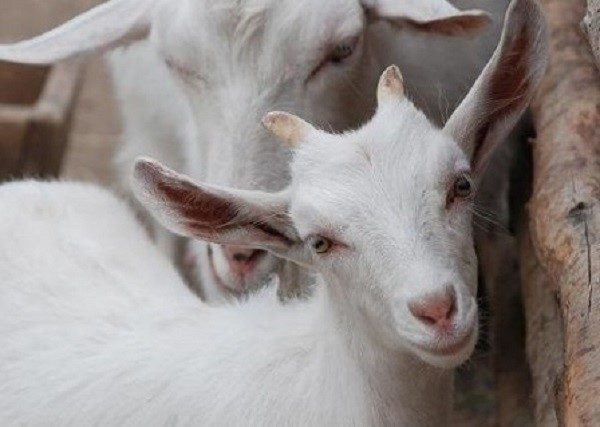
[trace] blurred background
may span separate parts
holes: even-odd
[[[112,153],[119,139],[120,125],[118,112],[113,97],[109,74],[101,56],[93,56],[84,61],[80,74],[81,79],[78,96],[74,96],[72,122],[68,133],[69,141],[64,155],[61,178],[98,182],[106,185],[110,183]],[[24,39],[41,33],[102,2],[101,0],[3,0],[0,16],[0,41],[4,43]],[[6,79],[1,79],[0,85],[15,85],[14,81],[8,83]],[[7,100],[0,99],[0,105]]]

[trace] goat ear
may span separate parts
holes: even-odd
[[[470,157],[475,172],[480,175],[483,171],[490,156],[496,146],[506,138],[527,107],[543,76],[548,57],[547,30],[543,14],[535,0],[513,0],[507,12],[502,36],[495,52],[471,90],[446,124],[444,131],[450,134]]]
[[[35,64],[48,64],[81,54],[99,50],[106,50],[123,45],[146,37],[149,31],[149,13],[154,0],[111,0],[40,36],[14,44],[0,45],[0,59],[6,61]]]
[[[133,183],[134,192],[139,201],[145,206],[160,223],[173,232],[183,236],[196,238],[219,244],[232,244],[266,249],[280,256],[293,259],[293,255],[298,249],[298,236],[288,214],[288,198],[282,194],[273,194],[256,191],[232,190],[196,183],[190,179],[171,170],[150,159],[138,159],[135,165]]]
[[[450,36],[476,34],[485,29],[491,21],[490,16],[485,12],[477,9],[461,11],[445,0],[362,0],[363,5],[370,17],[387,21],[398,27],[407,27],[419,31]]]

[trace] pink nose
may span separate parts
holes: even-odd
[[[266,251],[257,249],[252,249],[236,246],[223,246],[223,252],[230,268],[231,272],[240,278],[243,278],[254,270],[258,262],[266,253]]]
[[[453,287],[449,287],[444,291],[439,293],[428,295],[427,297],[413,301],[408,304],[411,312],[420,322],[439,331],[443,332],[451,330],[456,313],[456,295]]]

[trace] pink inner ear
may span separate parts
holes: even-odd
[[[501,60],[490,80],[488,91],[489,103],[483,115],[480,126],[475,137],[473,157],[475,168],[479,165],[491,149],[486,151],[484,142],[493,125],[511,114],[519,111],[524,105],[523,97],[529,95],[531,83],[530,76],[530,57],[527,53],[532,49],[531,42],[533,38],[527,26],[523,25],[520,32],[511,40],[509,51],[502,55]]]
[[[175,215],[177,222],[190,234],[200,238],[218,241],[227,238],[226,233],[238,232],[246,235],[257,243],[265,243],[290,244],[291,239],[282,232],[275,228],[276,224],[284,226],[287,221],[286,208],[281,208],[281,216],[276,212],[265,212],[260,207],[247,204],[244,214],[236,204],[235,197],[230,197],[226,194],[216,194],[191,182],[167,169],[155,164],[146,164],[138,166],[140,171],[154,194],[159,197],[171,213]]]
[[[201,235],[212,234],[218,231],[224,231],[235,226],[235,220],[237,216],[237,210],[232,201],[229,201],[222,197],[211,194],[192,184],[184,181],[172,181],[169,180],[156,182],[156,191],[167,203],[170,209],[175,211],[183,224],[191,233]]]
[[[193,234],[213,233],[228,226],[232,226],[237,214],[237,210],[232,202],[221,196],[212,194],[172,171],[153,161],[141,161],[136,164],[136,178],[142,184],[146,191],[160,201],[177,218],[173,218]]]

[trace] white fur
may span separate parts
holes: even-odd
[[[380,78],[379,103],[375,117],[359,130],[341,135],[306,128],[304,122],[286,119],[287,126],[301,126],[284,132],[272,122],[288,115],[270,115],[264,123],[295,140],[291,184],[284,192],[268,193],[199,184],[149,160],[136,163],[134,187],[141,201],[172,231],[220,243],[261,247],[318,273],[315,295],[283,305],[269,289],[237,305],[211,307],[194,298],[173,269],[150,242],[125,205],[95,187],[67,184],[14,183],[0,187],[0,375],[0,425],[377,425],[434,426],[446,424],[452,400],[452,368],[469,358],[477,338],[476,265],[471,226],[472,197],[452,197],[455,179],[470,174],[479,179],[489,152],[500,142],[526,106],[543,73],[547,46],[541,12],[533,0],[514,0],[499,48],[469,95],[443,130],[437,129],[402,94],[400,73],[392,67]],[[411,307],[451,287],[457,298],[449,329],[442,330],[420,320]],[[511,97],[506,112],[498,117],[494,95]],[[487,90],[507,77],[514,85],[501,92]],[[335,243],[325,252],[318,251],[320,235]]]
[[[459,252],[472,254],[463,275],[445,278],[459,280],[459,320],[454,333],[441,341],[409,315],[404,302],[436,289],[449,264],[424,246],[422,250],[397,251],[412,238],[392,231],[417,226],[415,215],[428,205],[402,206],[405,194],[394,186],[378,187],[396,176],[404,186],[430,189],[439,177],[435,169],[454,169],[455,159],[465,158],[454,142],[429,125],[407,101],[381,110],[377,118],[361,131],[344,137],[320,136],[297,152],[291,194],[292,215],[299,233],[304,234],[316,225],[308,211],[356,229],[351,258],[327,261],[314,265],[326,278],[312,298],[282,305],[269,288],[239,304],[212,308],[195,299],[173,269],[150,242],[126,206],[104,191],[88,185],[26,182],[0,186],[0,205],[2,209],[0,256],[0,389],[0,424],[5,425],[383,425],[440,425],[446,421],[452,402],[452,371],[431,366],[453,367],[470,355],[476,338],[475,266],[467,221],[459,221],[456,236],[468,246]],[[438,357],[413,347],[451,342],[470,332],[469,343],[455,355]],[[412,165],[422,143],[437,161],[425,170],[398,168],[393,159]],[[353,204],[352,188],[358,197],[366,191],[377,197],[376,204]],[[410,135],[421,137],[405,146],[395,142],[408,122]],[[401,217],[384,209],[376,216],[386,222],[372,224],[372,206],[400,209]],[[387,248],[374,259],[366,243]],[[391,115],[401,114],[394,131],[387,131]],[[425,262],[439,274],[417,267]],[[410,272],[416,282],[401,280]],[[412,181],[413,173],[428,179]],[[333,183],[340,191],[325,191]],[[347,179],[360,185],[341,185]]]
[[[150,242],[123,203],[94,187],[69,184],[45,184],[30,182],[0,186],[0,204],[2,211],[0,257],[0,314],[0,425],[325,425],[443,425],[451,407],[452,373],[422,361],[408,343],[429,343],[428,332],[408,318],[400,317],[397,324],[381,312],[410,296],[425,282],[409,283],[401,279],[409,263],[408,252],[396,253],[393,238],[385,257],[357,259],[361,261],[342,274],[333,274],[311,299],[282,305],[270,289],[236,306],[208,307],[193,297],[173,269]],[[336,178],[328,174],[326,164],[314,165],[314,156],[323,154],[315,145],[297,156],[295,187]],[[460,332],[473,327],[475,270],[473,263],[467,274],[470,290],[463,288]],[[337,163],[350,179],[370,179],[352,168],[366,163],[351,141],[338,142],[348,144]],[[466,358],[474,345],[475,334],[466,348],[453,358],[431,358],[442,366],[453,366]],[[389,291],[398,289],[388,304],[369,289],[383,279]],[[326,210],[336,196],[326,191],[310,199]],[[385,166],[384,147],[373,146],[376,167]],[[379,336],[380,329],[400,332],[394,339]],[[302,194],[315,189],[299,188],[295,206],[300,210]],[[372,269],[386,274],[371,276],[365,267],[375,260]],[[294,214],[303,233],[308,219]],[[390,229],[386,227],[372,236],[386,239]],[[388,118],[384,116],[370,127],[376,131]],[[389,216],[391,229],[402,229],[402,225]],[[428,125],[422,124],[423,135],[434,135]],[[398,175],[394,166],[380,173]],[[411,208],[403,220],[412,222]],[[370,320],[365,324],[364,303]],[[420,118],[410,111],[406,119]],[[392,156],[404,158],[397,150]],[[454,155],[462,155],[456,147]]]
[[[213,47],[221,45],[217,38],[222,36],[224,27],[207,29],[202,42],[202,47],[213,46],[203,55],[210,56],[199,63],[209,63],[224,67],[221,71],[226,75],[223,84],[234,85],[229,97],[221,91],[211,90],[211,82],[205,86],[188,89],[194,103],[204,108],[196,111],[197,139],[181,140],[180,152],[194,151],[184,156],[186,160],[176,167],[199,179],[219,185],[229,185],[252,189],[281,189],[288,181],[287,158],[280,155],[281,150],[256,124],[256,118],[269,110],[284,108],[300,114],[329,129],[342,130],[356,126],[368,117],[364,112],[373,109],[372,89],[383,66],[393,62],[401,64],[410,83],[409,92],[414,95],[417,105],[428,110],[439,124],[450,113],[472,82],[490,54],[498,33],[498,23],[485,40],[470,42],[464,38],[452,41],[447,37],[435,37],[394,29],[386,23],[365,28],[363,51],[356,53],[363,58],[345,71],[326,70],[320,78],[305,87],[303,75],[291,75],[292,81],[280,82],[278,76],[287,68],[279,63],[281,52],[295,51],[294,47],[301,47],[292,68],[305,63],[310,67],[318,45],[314,49],[316,31],[310,30],[310,26],[327,27],[337,20],[333,27],[358,26],[351,18],[357,11],[355,1],[336,2],[326,7],[309,5],[307,1],[294,7],[284,3],[275,6],[264,1],[240,10],[248,15],[240,21],[251,24],[244,32],[251,33],[257,29],[251,25],[263,24],[276,38],[266,42],[266,66],[249,72],[247,66],[261,60],[254,53],[227,62],[227,47],[221,50]],[[191,252],[200,262],[199,270],[207,299],[214,302],[227,297],[216,286],[209,268],[205,242],[190,241]],[[135,55],[131,55],[114,53],[111,62],[115,80],[124,80],[130,90],[147,93],[150,86],[138,79],[127,79],[127,70],[142,68]],[[155,101],[123,108],[126,122],[135,123],[135,117],[141,114],[154,115],[151,110],[161,105],[164,94],[158,92]],[[271,271],[285,268],[271,256],[265,259],[245,287],[249,290]],[[271,8],[299,16],[298,20],[287,26],[278,26],[274,18],[260,20],[257,16]],[[216,270],[225,283],[232,286],[235,281],[229,274],[227,264],[219,247],[215,245],[213,249]],[[148,155],[145,145],[136,145],[133,138],[125,140],[127,153],[120,157],[129,168],[136,155]],[[151,143],[154,147],[164,143],[159,132]],[[423,45],[435,52],[424,57],[422,50]],[[261,87],[256,84],[263,78],[269,85]],[[181,97],[172,92],[169,102]],[[293,282],[295,277],[285,277],[284,282]],[[290,49],[287,44],[288,36],[293,43]],[[470,7],[479,7],[479,3],[471,2]],[[502,7],[495,17],[502,17]],[[164,65],[156,61],[156,69]],[[209,149],[217,143],[218,149]],[[182,58],[190,53],[182,52]],[[191,69],[203,69],[194,65]]]
[[[120,177],[127,175],[136,155],[149,155],[196,178],[215,184],[251,189],[278,190],[289,182],[289,155],[257,124],[264,113],[275,109],[293,111],[326,128],[339,131],[357,126],[368,118],[374,107],[373,90],[382,68],[393,62],[400,63],[411,85],[409,89],[418,106],[438,116],[444,115],[458,102],[491,52],[495,32],[475,43],[461,38],[450,43],[447,38],[416,34],[407,28],[394,29],[387,23],[366,22],[363,6],[375,14],[423,22],[462,14],[443,0],[396,1],[392,0],[332,0],[255,0],[210,2],[194,0],[112,0],[120,14],[138,4],[141,11],[152,7],[152,13],[134,17],[132,31],[119,16],[110,29],[102,25],[99,38],[90,20],[71,26],[78,30],[64,39],[71,44],[49,51],[63,57],[80,46],[82,50],[128,42],[137,34],[151,33],[151,39],[111,55],[111,65],[125,125],[124,145],[117,159]],[[220,247],[213,246],[215,268],[223,283],[232,288],[252,289],[273,271],[289,271],[288,267],[271,256],[265,257],[251,276],[240,284],[232,277]],[[362,37],[354,56],[341,66],[327,65],[312,79],[307,78],[331,48],[354,34]],[[218,287],[208,265],[206,243],[191,242],[191,252],[201,264],[199,269],[206,296],[213,301],[227,297]],[[0,48],[0,57],[32,62],[51,59],[43,44],[58,39],[55,32],[53,37],[46,37],[36,44],[22,44],[16,48]],[[161,234],[160,238],[172,253],[173,242]],[[106,42],[106,33],[120,35],[118,40]],[[464,7],[479,7],[479,2],[471,1]],[[295,282],[293,276],[282,279],[287,284]],[[170,64],[174,72],[168,72],[165,62]],[[85,43],[74,42],[84,35]],[[424,45],[429,52],[423,55]]]

